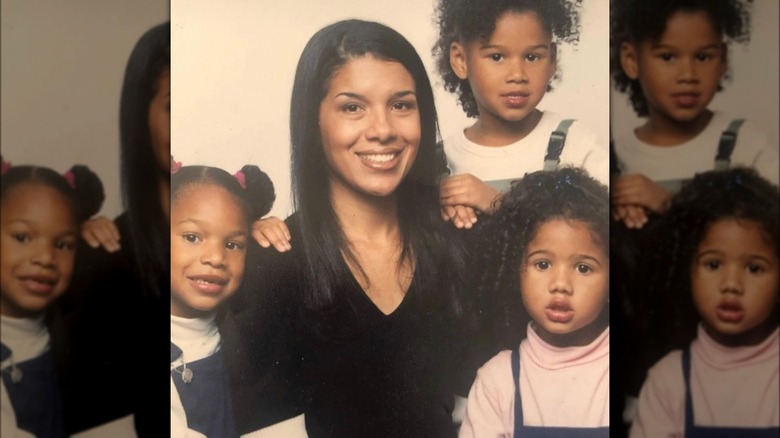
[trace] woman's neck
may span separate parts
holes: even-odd
[[[681,122],[654,111],[652,110],[647,122],[635,131],[637,138],[646,143],[656,146],[676,146],[691,140],[700,134],[709,124],[714,114],[712,111],[705,110],[697,117],[689,121]]]
[[[350,244],[357,240],[365,240],[375,242],[399,238],[399,224],[397,204],[397,198],[395,194],[384,197],[373,197],[359,194],[354,191],[346,189],[339,185],[331,184],[330,194],[331,204],[344,234]]]
[[[355,279],[368,297],[380,311],[387,315],[395,311],[403,300],[410,285],[414,270],[414,264],[410,255],[404,257],[403,245],[398,216],[396,196],[372,197],[363,195],[336,184],[331,184],[331,202],[346,242],[346,247],[342,252],[346,262]]]

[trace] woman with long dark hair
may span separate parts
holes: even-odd
[[[66,425],[70,433],[86,430],[133,414],[137,436],[159,436],[161,424],[168,424],[169,410],[167,399],[151,396],[169,386],[168,370],[163,359],[170,349],[165,334],[168,330],[169,262],[170,115],[170,23],[164,23],[150,29],[139,39],[127,63],[121,95],[120,113],[121,179],[125,211],[110,224],[121,237],[121,248],[85,247],[79,250],[80,271],[67,302],[63,303],[70,336],[68,367],[63,379],[63,390]],[[106,249],[120,249],[109,254]]]
[[[446,436],[455,434],[451,414],[457,379],[454,343],[462,307],[458,291],[462,255],[450,234],[455,230],[441,220],[438,206],[437,123],[433,95],[425,69],[413,46],[396,31],[377,23],[349,19],[323,28],[312,37],[300,57],[293,89],[291,107],[292,178],[295,213],[286,220],[293,242],[291,251],[283,253],[255,247],[248,260],[245,287],[233,300],[232,309],[237,327],[232,336],[225,334],[226,356],[231,372],[239,433],[248,433],[304,413],[308,436]]]

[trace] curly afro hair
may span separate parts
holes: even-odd
[[[664,334],[667,350],[686,347],[696,336],[697,325],[701,319],[695,308],[692,295],[691,268],[698,247],[712,224],[725,219],[756,222],[760,227],[766,240],[777,249],[779,217],[778,187],[759,176],[755,170],[748,168],[734,168],[726,171],[710,171],[697,175],[676,194],[669,209],[654,226],[653,233],[657,238],[648,267],[651,271],[647,284],[647,303],[655,303],[648,311],[654,314],[651,319],[657,325],[656,332]]]
[[[470,42],[480,38],[489,38],[494,31],[497,20],[506,12],[534,12],[540,18],[543,28],[558,41],[576,44],[579,40],[580,22],[578,9],[582,0],[440,0],[436,8],[436,20],[439,30],[439,37],[432,50],[438,72],[444,81],[444,86],[447,91],[457,94],[461,106],[469,117],[479,117],[478,106],[468,80],[461,80],[452,69],[450,63],[450,47],[453,42]],[[560,78],[557,71],[553,79]],[[548,85],[548,91],[553,89]]]
[[[749,5],[753,0],[612,0],[610,11],[610,72],[617,90],[627,94],[634,110],[639,117],[647,117],[649,113],[648,104],[638,80],[632,80],[626,75],[621,66],[620,53],[622,43],[659,39],[665,31],[668,19],[678,11],[692,12],[705,11],[711,18],[715,30],[723,36],[727,44],[732,42],[746,44],[750,38],[750,22]],[[718,91],[722,91],[722,86],[718,85]],[[728,72],[724,79],[730,79]]]
[[[501,197],[499,210],[489,218],[474,251],[476,274],[473,279],[472,290],[476,290],[475,303],[483,320],[479,323],[490,339],[500,349],[516,347],[525,334],[524,327],[531,321],[522,303],[519,278],[520,268],[527,248],[543,223],[558,219],[583,222],[588,226],[594,241],[603,247],[605,254],[609,254],[609,197],[607,187],[591,177],[584,169],[565,167],[554,171],[540,171],[528,174],[512,184],[511,190]]]

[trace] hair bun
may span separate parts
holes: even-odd
[[[88,219],[99,211],[102,206],[105,197],[103,185],[99,177],[86,166],[82,165],[74,165],[70,170],[74,178],[75,187],[73,189],[80,206],[78,218],[80,222]]]
[[[245,189],[247,192],[247,200],[250,204],[252,211],[252,219],[258,219],[266,215],[271,209],[276,198],[274,186],[268,175],[255,165],[244,165],[241,169],[245,179]]]

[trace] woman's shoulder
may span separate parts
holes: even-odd
[[[297,300],[302,280],[305,263],[297,221],[288,218],[286,222],[290,230],[292,249],[286,252],[279,252],[274,247],[264,248],[251,238],[248,245],[243,280],[238,292],[230,301],[230,307],[233,313],[241,313],[251,307],[272,307],[277,309],[281,306],[288,306]]]
[[[277,276],[281,275],[283,276],[301,267],[304,256],[299,222],[295,214],[285,219],[291,238],[291,250],[284,252],[279,252],[272,246],[268,248],[261,247],[254,239],[250,239],[250,244],[248,245],[245,272],[250,273],[258,273]]]

